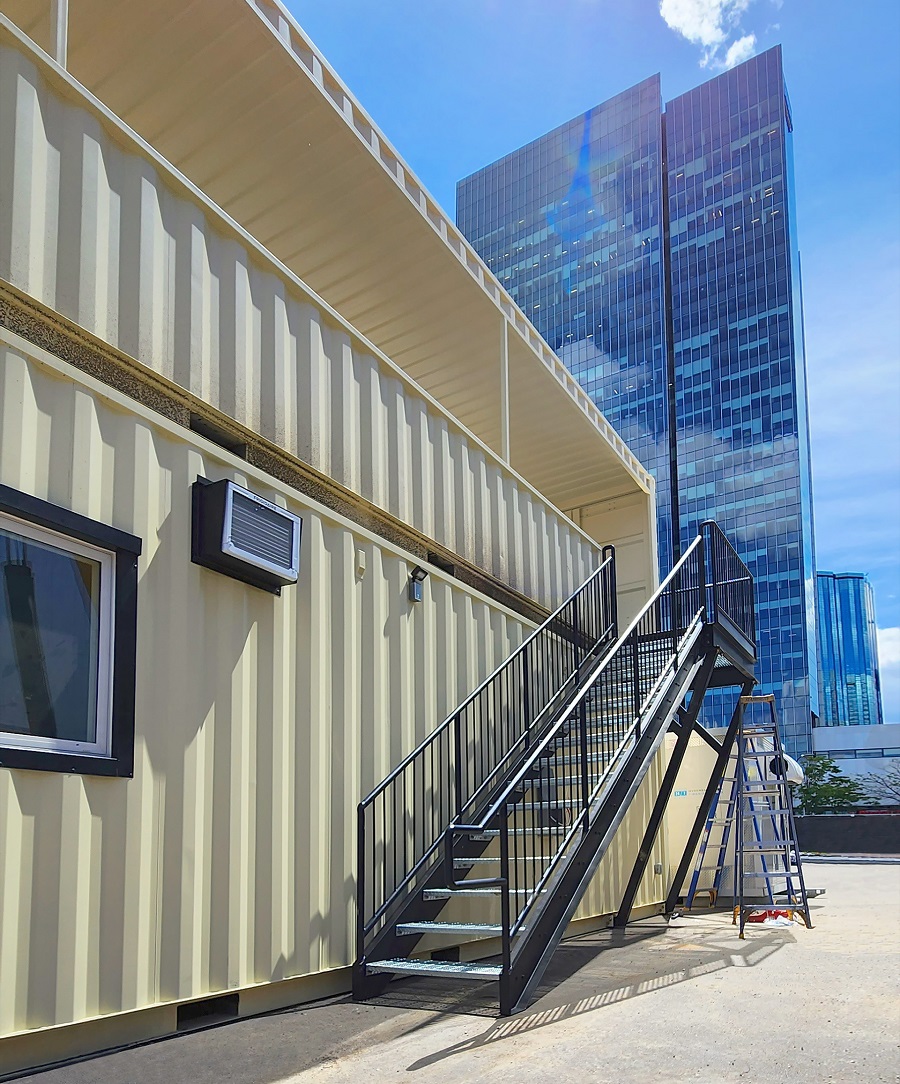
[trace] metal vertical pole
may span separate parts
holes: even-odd
[[[462,748],[461,725],[461,714],[458,713],[454,720],[455,767],[454,775],[455,783],[456,809],[456,817],[460,817],[462,810]]]
[[[53,56],[59,67],[66,68],[67,64],[68,11],[68,0],[51,0],[51,28],[53,47]]]
[[[641,729],[641,721],[640,717],[641,711],[640,667],[639,642],[636,628],[631,635],[632,645],[632,670],[633,692],[633,709],[635,720],[635,741],[639,740]]]
[[[500,364],[500,429],[501,457],[506,464],[510,464],[510,415],[509,392],[509,357],[508,322],[506,316],[501,316]]]

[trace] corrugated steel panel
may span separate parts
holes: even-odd
[[[424,603],[412,607],[405,597],[410,563],[404,555],[255,473],[227,465],[210,444],[186,439],[26,360],[24,353],[5,347],[0,354],[0,476],[1,482],[141,536],[135,777],[123,780],[0,770],[0,1034],[313,972],[351,962],[355,803],[512,649],[527,631],[526,622],[434,570],[426,582]],[[231,478],[304,517],[301,580],[278,598],[190,563],[190,485],[198,474]],[[357,573],[359,549],[367,557],[364,575]]]
[[[598,562],[598,548],[381,355],[366,346],[287,276],[278,274],[225,227],[157,171],[148,159],[122,149],[87,110],[63,101],[48,90],[34,64],[19,52],[0,45],[0,143],[5,149],[0,178],[0,274],[21,289],[426,535],[546,606],[555,606],[585,579]],[[566,557],[560,562],[549,559],[546,539]]]
[[[135,774],[132,780],[0,770],[0,1035],[317,972],[353,959],[355,805],[528,631],[527,622],[435,570],[426,581],[424,604],[411,606],[405,597],[411,561],[401,552],[190,434],[2,331],[0,346],[0,482],[140,536],[145,547],[140,560]],[[198,475],[230,478],[303,517],[300,583],[277,598],[190,563],[190,485]],[[641,791],[578,917],[612,911],[629,872],[660,766]],[[662,888],[650,873],[637,903],[660,899]]]

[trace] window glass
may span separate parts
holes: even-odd
[[[112,554],[0,515],[0,733],[5,744],[36,748],[105,753],[109,751],[109,685],[111,677],[110,613],[112,588]]]

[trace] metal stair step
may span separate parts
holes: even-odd
[[[476,864],[491,864],[498,865],[501,861],[499,857],[460,858],[454,858],[454,869],[466,869]],[[546,856],[534,855],[526,855],[510,854],[510,861],[533,862],[546,860]],[[568,856],[563,855],[560,860],[565,861]]]
[[[428,901],[444,900],[460,896],[487,896],[492,897],[500,895],[501,891],[500,886],[492,887],[449,889],[450,888],[428,889],[423,890],[423,900]]]
[[[575,755],[567,754],[556,759],[556,763],[559,765],[569,766],[582,763],[582,757]],[[602,763],[608,758],[603,754],[588,754],[587,762]]]
[[[379,973],[406,974],[476,980],[498,980],[502,972],[501,966],[476,963],[467,963],[403,959],[392,959],[366,963],[366,972]]]
[[[495,887],[480,887],[452,889],[447,888],[433,889],[427,889],[423,891],[423,900],[427,902],[467,896],[486,897],[495,897],[500,896],[503,890],[499,885]],[[517,888],[509,887],[508,892],[523,895],[531,895],[531,890],[524,888]]]
[[[508,835],[555,835],[567,826],[561,825],[553,826],[537,826],[526,828],[508,828]],[[482,832],[472,833],[467,833],[465,837],[472,841],[483,842],[500,836],[500,829],[487,829]]]
[[[540,801],[520,802],[511,807],[517,810],[532,811],[539,811],[547,813],[553,813],[557,811],[562,811],[570,809],[580,805],[580,800],[574,797],[572,801],[560,801],[558,798],[552,801]]]
[[[503,927],[497,924],[493,924],[454,922],[435,922],[424,921],[403,923],[396,925],[397,935],[428,934],[438,934],[447,935],[470,934],[477,936],[492,936],[501,934]]]

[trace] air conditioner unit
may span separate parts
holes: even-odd
[[[228,480],[213,482],[198,477],[192,488],[192,562],[279,595],[282,587],[297,582],[299,571],[300,538],[302,522],[300,518]]]

